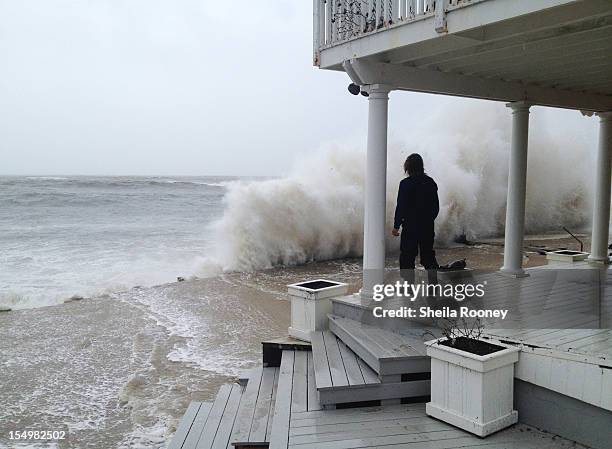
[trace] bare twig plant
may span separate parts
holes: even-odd
[[[479,341],[484,331],[484,325],[479,317],[469,321],[464,318],[441,318],[439,319],[432,319],[434,326],[439,330],[441,335],[436,335],[431,331],[429,330],[424,333],[424,336],[430,336],[438,340],[438,344],[443,341],[448,341],[451,346],[455,346],[458,338],[464,338],[470,341]]]

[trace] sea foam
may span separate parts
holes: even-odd
[[[339,144],[328,144],[318,151],[299,160],[290,174],[284,178],[259,182],[239,182],[228,185],[223,216],[213,226],[217,244],[213,257],[226,270],[250,270],[362,255],[362,235],[365,156],[363,149]],[[503,235],[504,226],[511,120],[507,110],[496,105],[482,105],[463,110],[445,111],[410,128],[409,136],[402,138],[396,135],[390,142],[388,151],[387,228],[391,228],[398,183],[403,176],[402,164],[409,153],[418,152],[424,156],[426,170],[438,183],[441,208],[436,224],[437,245],[448,245],[456,236],[464,234],[470,239]],[[537,114],[532,114],[532,134],[530,138],[526,215],[526,232],[562,231],[562,226],[580,229],[589,223],[591,190],[590,171],[592,142],[578,142],[563,132],[553,135],[548,133]],[[387,250],[398,250],[398,239],[387,236]]]

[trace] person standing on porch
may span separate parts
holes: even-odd
[[[420,262],[427,270],[439,268],[433,247],[435,233],[434,228],[434,222],[439,212],[438,187],[434,180],[425,173],[423,159],[419,154],[415,153],[407,157],[404,166],[404,171],[408,176],[400,182],[394,221],[393,236],[399,236],[401,226],[400,270],[411,270],[415,268],[415,261],[417,254],[420,254]]]

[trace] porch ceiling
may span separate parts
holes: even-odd
[[[350,59],[362,64],[360,73],[365,77],[374,76],[374,66],[387,75],[377,82],[390,83],[392,79],[400,89],[511,101],[524,99],[537,104],[596,111],[612,109],[612,0],[591,0],[576,2],[562,2],[557,6],[495,22],[487,22],[486,18],[492,15],[486,8],[503,8],[505,0],[490,0],[447,13],[449,34],[402,45],[399,36],[381,36],[387,33],[394,33],[394,28],[379,32],[379,41],[393,39],[395,45],[389,45],[382,52],[382,41],[371,46],[373,51],[368,52],[367,36],[345,44],[348,56],[352,47],[353,55]],[[426,27],[425,23],[414,23],[395,27],[396,33],[411,26]],[[326,58],[325,51],[339,53],[339,49],[330,48],[322,51],[322,60],[331,62],[330,55]],[[469,26],[475,22],[484,23],[478,27]],[[503,93],[506,85],[508,94]]]

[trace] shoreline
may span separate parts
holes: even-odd
[[[113,295],[119,295],[140,290],[162,288],[181,283],[198,282],[219,277],[232,277],[244,274],[255,276],[280,270],[287,270],[312,267],[333,263],[354,262],[361,262],[360,256],[352,258],[341,258],[309,262],[302,265],[274,267],[250,271],[229,271],[205,277],[201,277],[194,275],[177,275],[176,280],[147,286],[137,285],[128,288],[91,295],[74,294],[70,297],[58,298],[58,302],[34,307],[16,307],[6,304],[0,304],[0,313],[60,306],[80,301],[107,299]],[[489,237],[476,240],[468,244],[454,243],[444,246],[434,247],[439,259],[448,259],[448,261],[464,258],[468,258],[468,268],[480,270],[495,270],[499,268],[503,259],[502,253],[497,250],[503,249],[503,237]],[[537,254],[533,249],[526,249],[530,241],[533,247],[543,243],[549,243],[553,242],[560,248],[571,248],[578,243],[567,234],[557,233],[540,233],[525,236],[524,249],[529,258],[525,263],[526,268],[547,264],[545,257]],[[387,255],[386,262],[386,267],[391,270],[396,269],[399,252],[394,252]],[[583,233],[575,234],[583,240],[587,249],[590,242],[590,237]],[[481,264],[478,266],[470,265],[470,259]]]

